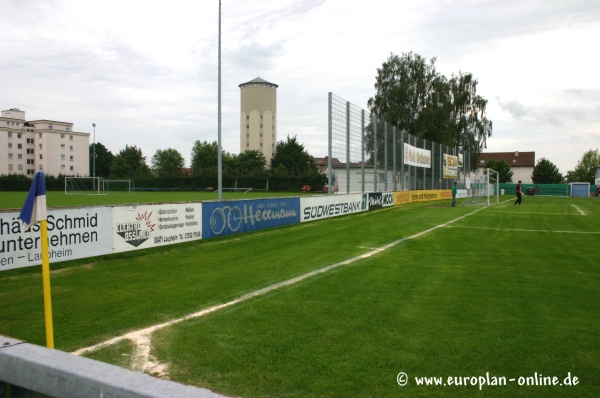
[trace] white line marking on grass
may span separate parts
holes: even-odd
[[[359,260],[365,259],[382,252],[408,240],[415,239],[472,215],[487,207],[483,207],[452,220],[407,237],[402,238],[358,256],[312,271],[294,278],[259,289],[228,302],[210,307],[183,317],[125,334],[72,352],[72,354],[81,355],[115,344],[124,340],[131,340],[136,346],[136,351],[134,355],[132,366],[135,370],[147,371],[161,375],[166,375],[166,365],[161,365],[150,355],[151,345],[151,334],[156,331],[184,321],[204,316],[222,309],[286,286],[292,285],[313,276],[327,272],[335,268],[353,263]]]
[[[495,210],[489,210],[489,212],[507,213],[518,214],[531,214],[550,215],[565,215],[576,216],[580,216],[580,214],[566,213],[553,213],[533,212],[520,212],[516,213],[513,211],[505,210],[507,211]]]
[[[600,234],[600,232],[573,231],[569,231],[539,230],[517,229],[503,228],[496,228],[480,227],[458,226],[447,226],[450,228],[474,229],[492,230],[501,231],[507,231],[530,232],[542,232],[559,233],[582,234]]]
[[[582,215],[586,216],[584,215],[586,215],[580,208],[573,204],[571,205],[576,208],[581,214]]]

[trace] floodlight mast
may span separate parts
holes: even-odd
[[[221,110],[221,0],[219,0],[219,7],[218,30],[218,199],[221,200],[222,198],[222,155],[221,132],[221,117],[222,119]]]

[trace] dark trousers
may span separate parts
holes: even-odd
[[[522,194],[520,193],[515,194],[517,195],[517,199],[514,204],[516,205],[519,204],[520,206],[522,198]]]

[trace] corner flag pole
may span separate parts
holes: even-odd
[[[48,348],[54,348],[53,324],[52,315],[50,276],[48,239],[46,213],[46,198],[45,175],[42,171],[35,174],[29,193],[18,218],[31,227],[39,221],[40,225],[41,244],[42,254],[42,266],[43,288],[46,335],[46,343]]]

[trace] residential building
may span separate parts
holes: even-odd
[[[259,77],[248,82],[239,85],[241,92],[240,145],[240,152],[247,150],[258,150],[265,156],[268,165],[276,150],[277,138],[277,91],[278,85],[267,81]]]
[[[516,183],[520,179],[523,183],[528,184],[532,183],[532,176],[535,165],[535,152],[522,152],[516,151],[513,152],[480,153],[479,168],[484,168],[488,160],[497,160],[504,159],[511,169],[513,173],[512,182]]]
[[[1,113],[0,120],[0,175],[13,174],[20,174],[32,177],[38,171],[43,171],[49,175],[64,175],[89,176],[89,133],[73,132],[73,123],[54,121],[45,119],[26,121],[24,112],[17,108],[12,108]]]

